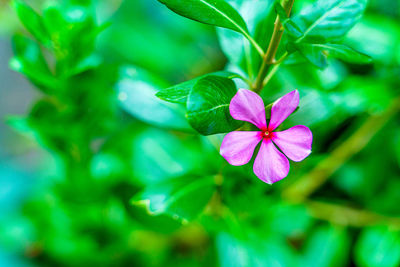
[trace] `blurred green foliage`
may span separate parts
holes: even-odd
[[[296,52],[287,57],[261,93],[265,103],[271,103],[284,93],[297,88],[301,94],[300,108],[282,126],[306,124],[314,133],[313,153],[306,161],[292,165],[289,177],[271,187],[255,177],[250,164],[240,167],[229,166],[218,153],[223,135],[201,136],[195,130],[205,134],[225,132],[238,127],[227,121],[222,125],[211,125],[224,114],[218,113],[191,120],[190,114],[210,108],[210,102],[222,99],[228,104],[236,88],[254,80],[262,63],[256,48],[242,38],[239,30],[220,17],[216,21],[186,9],[175,11],[227,29],[203,25],[179,16],[155,0],[125,1],[26,1],[18,0],[0,7],[0,31],[12,44],[14,54],[8,66],[29,80],[40,94],[27,115],[7,117],[7,124],[24,136],[22,147],[37,144],[47,152],[47,157],[39,153],[45,162],[34,178],[21,170],[22,160],[15,166],[3,158],[0,167],[0,212],[0,236],[1,250],[13,257],[0,256],[0,266],[193,266],[326,266],[395,267],[400,265],[400,118],[398,113],[400,89],[400,0],[370,0],[363,16],[357,8],[339,16],[351,19],[328,40],[312,39],[327,28],[316,27],[305,36],[292,38],[290,23],[299,23],[303,35],[312,17],[307,14],[313,1],[295,0],[292,21],[286,20],[282,44],[276,53],[279,57],[292,47]],[[250,1],[228,0],[222,9],[230,11],[239,23],[248,25],[244,32],[252,36],[262,49],[267,49],[276,16],[274,1],[254,0]],[[203,83],[213,79],[229,85],[220,98],[208,91],[209,87],[200,88]],[[304,199],[292,194],[320,179],[324,180]],[[199,78],[197,77],[224,69],[238,74],[234,76],[227,72]],[[333,46],[328,55],[314,47]],[[325,26],[335,22],[335,17],[328,17]],[[164,1],[171,8],[178,1]],[[358,18],[358,23],[344,36]],[[344,37],[339,45],[336,37]],[[306,48],[299,45],[301,37]]]

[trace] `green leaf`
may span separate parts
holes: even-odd
[[[185,117],[185,110],[183,106],[176,104],[166,102],[156,97],[155,94],[160,88],[166,87],[166,83],[142,70],[134,67],[123,67],[121,71],[121,77],[116,86],[118,93],[118,98],[123,109],[133,116],[138,119],[154,125],[179,130],[188,131],[192,131],[191,127],[189,126]]]
[[[196,78],[173,86],[165,89],[160,90],[162,91],[157,92],[156,96],[168,102],[186,104],[188,96],[190,92],[190,91],[199,79],[212,75],[229,78],[230,79],[236,78],[240,78],[242,77],[234,73],[225,71],[218,71],[220,72],[216,72],[204,75]]]
[[[187,105],[187,117],[191,126],[200,133],[204,135],[208,135],[228,132],[236,129],[243,123],[235,120],[231,117],[229,110],[229,105],[231,100],[237,91],[236,87],[233,81],[227,78],[216,76],[209,76],[199,80],[192,89],[189,95]]]
[[[224,267],[233,267],[254,266],[259,267],[266,266],[271,267],[294,266],[298,266],[295,255],[286,240],[280,236],[264,236],[259,232],[251,232],[255,229],[248,228],[244,228],[241,223],[241,228],[236,230],[234,234],[221,232],[216,236],[216,247],[219,258],[219,266]],[[244,233],[248,233],[249,231],[253,235],[249,238],[243,238]]]
[[[238,12],[233,7],[223,0],[158,0],[170,9],[181,16],[204,23],[236,31],[242,34],[257,48],[258,52],[262,55],[264,52],[251,37],[248,30],[245,22]]]
[[[326,57],[332,57],[337,58],[350,63],[358,64],[362,64],[372,62],[370,57],[355,50],[345,45],[341,44],[312,44],[302,43],[300,44],[296,44],[296,47],[301,54],[313,64],[321,68],[323,68],[327,66]]]
[[[317,67],[322,69],[326,67],[327,65],[327,61],[326,56],[322,53],[321,48],[316,46],[312,44],[305,44],[301,43],[303,44],[297,44],[294,46],[300,53],[303,57],[304,57],[311,63]]]
[[[173,179],[158,184],[154,184],[147,187],[141,192],[132,198],[132,204],[144,206],[151,215],[167,214],[183,222],[189,221],[196,218],[202,211],[209,201],[214,191],[214,182],[213,177],[202,177],[202,178],[190,176],[191,177],[185,177]]]
[[[256,49],[239,33],[223,28],[218,28],[217,33],[221,48],[224,53],[229,60],[228,69],[250,78],[251,79],[255,79],[262,61],[262,59]],[[229,0],[228,2],[240,13],[248,26],[250,34],[261,47],[267,47],[272,33],[276,16],[273,7],[272,0],[258,1]]]
[[[301,11],[299,15],[294,17],[293,20],[300,28],[304,34],[304,35],[299,38],[295,41],[296,43],[305,42],[326,42],[343,38],[346,33],[350,30],[361,17],[366,6],[367,0],[318,0],[317,2]]]
[[[376,227],[368,228],[364,229],[359,238],[356,244],[355,249],[355,258],[357,266],[364,267],[395,267],[400,265],[400,235],[399,231],[389,229],[383,226],[378,226]]]
[[[209,157],[213,158],[213,154],[209,152],[202,141],[201,136],[194,136],[193,139],[184,139],[160,129],[150,128],[139,131],[135,135],[132,142],[124,145],[132,155],[130,169],[135,170],[135,179],[142,184],[147,185],[161,182],[161,181],[183,176],[193,173],[200,175],[215,172],[216,167],[215,162],[210,163],[208,160]],[[120,153],[121,149],[115,152]],[[137,132],[138,125],[135,129]],[[133,132],[131,128],[129,132]]]
[[[350,239],[345,230],[331,226],[324,226],[317,228],[315,232],[310,236],[306,245],[303,264],[300,266],[319,267],[331,267],[348,266],[344,264],[347,262],[350,243]]]
[[[18,0],[14,0],[12,4],[19,18],[22,23],[26,28],[38,41],[44,45],[49,45],[49,37],[45,27],[44,26],[42,19],[33,9],[23,2]]]

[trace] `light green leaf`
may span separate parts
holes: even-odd
[[[341,44],[313,44],[301,43],[296,45],[296,47],[301,54],[313,64],[320,68],[326,67],[327,63],[326,58],[329,57],[337,58],[350,63],[359,64],[363,64],[371,62],[371,58],[370,57],[355,50],[345,45]]]
[[[326,56],[322,53],[321,48],[316,46],[312,44],[302,44],[304,43],[295,45],[296,48],[300,53],[303,56],[311,63],[317,67],[322,69],[326,67],[327,65],[327,61]]]
[[[243,123],[235,120],[231,117],[229,110],[229,105],[231,100],[237,91],[236,87],[233,81],[227,78],[216,76],[209,76],[199,80],[192,89],[189,95],[187,105],[187,117],[191,126],[201,134],[206,135],[228,132],[236,129]]]
[[[15,56],[9,61],[10,68],[25,75],[29,79],[39,87],[42,91],[47,92],[52,88],[60,88],[57,80],[50,71],[39,46],[36,42],[28,38],[21,35],[15,35],[12,40],[13,48]]]
[[[44,45],[49,45],[49,37],[45,27],[44,26],[42,19],[33,9],[22,1],[14,0],[12,4],[19,18],[22,23],[26,28],[38,41]]]
[[[310,236],[306,245],[303,264],[300,266],[317,267],[334,267],[347,266],[346,264],[349,252],[350,239],[345,230],[331,226],[323,226],[316,229],[314,233]]]
[[[192,139],[186,138],[180,138],[161,129],[150,128],[138,131],[135,135],[131,144],[125,146],[129,148],[132,155],[130,168],[134,170],[136,179],[142,184],[149,185],[173,178],[184,176],[194,172],[198,175],[215,172],[215,164],[208,161],[209,157],[213,158],[214,154],[210,153],[206,146],[202,143],[201,136],[196,136]]]
[[[132,67],[123,67],[121,73],[121,77],[116,86],[119,101],[123,109],[133,116],[138,119],[154,125],[174,129],[186,131],[192,131],[186,120],[184,106],[166,102],[156,97],[155,94],[160,88],[166,87],[166,83],[138,68]]]
[[[301,28],[304,35],[299,38],[295,41],[296,43],[305,42],[326,42],[343,38],[346,33],[350,30],[361,17],[367,3],[367,0],[318,0],[317,2],[301,11],[299,15],[294,17],[293,21]]]
[[[376,226],[378,227],[368,228],[363,231],[356,244],[355,251],[355,257],[357,265],[361,267],[395,267],[400,265],[400,235],[399,231],[391,230],[386,227],[380,226]]]
[[[214,191],[214,182],[213,177],[199,177],[190,176],[168,180],[161,183],[150,185],[131,199],[132,204],[137,205],[144,206],[147,210],[149,214],[154,215],[166,214],[171,216],[184,222],[195,219],[202,211],[209,201]]]
[[[236,31],[244,35],[257,49],[261,55],[264,53],[261,47],[254,41],[250,35],[245,22],[238,12],[224,0],[158,0],[170,9],[181,16],[204,23]]]
[[[229,78],[230,79],[236,78],[240,78],[242,77],[234,73],[225,71],[218,71],[220,72],[216,72],[204,75],[196,78],[173,86],[165,89],[160,90],[162,91],[157,92],[156,96],[168,102],[186,104],[188,96],[190,92],[190,91],[199,79],[212,75]]]

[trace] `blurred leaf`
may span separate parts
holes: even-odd
[[[25,75],[44,92],[48,92],[49,89],[56,88],[59,84],[50,71],[39,46],[37,43],[30,39],[21,35],[15,35],[13,38],[13,48],[15,56],[9,61],[10,68]]]
[[[304,253],[303,264],[300,266],[319,267],[332,267],[347,266],[346,264],[349,252],[350,242],[349,236],[345,230],[331,226],[323,226],[316,229],[312,235],[308,238]]]
[[[223,77],[231,79],[236,78],[240,78],[242,77],[232,72],[222,71],[206,74],[196,78],[176,85],[162,90],[157,92],[156,96],[166,101],[174,103],[180,103],[186,105],[188,96],[191,90],[197,82],[199,80],[210,75]]]
[[[128,147],[133,154],[131,161],[130,169],[134,171],[135,177],[142,184],[152,184],[165,180],[194,173],[201,175],[206,175],[215,172],[213,161],[216,160],[201,141],[202,137],[194,136],[190,139],[179,138],[174,135],[158,129],[145,129],[138,132],[134,137],[133,141]]]
[[[371,58],[368,56],[356,51],[348,46],[340,44],[313,44],[301,43],[296,45],[296,47],[304,57],[317,67],[322,68],[326,67],[327,65],[326,57],[330,57],[337,58],[350,63],[359,64],[363,64],[371,62]]]
[[[247,37],[248,39],[249,35],[246,23],[237,11],[233,7],[223,0],[158,0],[164,4],[170,9],[176,13],[185,17],[204,23],[233,30],[243,34]]]
[[[185,117],[185,110],[183,106],[166,102],[154,96],[159,89],[167,87],[165,82],[152,76],[144,71],[133,67],[125,67],[121,69],[121,76],[119,81],[116,86],[118,93],[118,97],[123,109],[136,118],[151,124],[158,126],[180,130],[187,131],[192,131]]]
[[[392,267],[399,266],[400,262],[400,235],[399,231],[389,229],[383,226],[377,226],[375,227],[367,228],[363,230],[356,244],[355,249],[355,257],[357,265],[361,267]]]
[[[235,120],[231,117],[229,110],[229,105],[231,100],[237,91],[236,87],[233,81],[227,78],[215,76],[209,76],[199,80],[195,85],[189,94],[187,106],[187,115],[190,125],[200,133],[206,135],[228,132],[236,129],[243,123]]]
[[[27,29],[38,41],[44,45],[49,45],[49,37],[45,27],[44,26],[42,19],[34,10],[22,1],[18,0],[14,0],[12,3],[15,10],[20,20]]]
[[[291,237],[297,237],[305,234],[312,224],[312,219],[305,206],[301,204],[296,205],[285,203],[277,203],[276,205],[272,205],[268,212],[268,224],[270,228],[286,236]],[[297,220],[293,220],[294,217]]]
[[[214,186],[214,182],[213,177],[202,177],[186,176],[188,177],[178,178],[147,186],[144,191],[132,198],[132,203],[136,205],[144,205],[150,214],[157,215],[165,213],[177,219],[184,221],[188,221],[194,219],[202,211],[212,195]],[[194,198],[197,201],[193,201]]]
[[[256,235],[245,239],[239,239],[230,234],[222,232],[217,235],[216,242],[220,265],[222,267],[237,267],[248,266],[261,267],[266,266],[270,267],[293,266],[297,266],[296,262],[296,258],[294,254],[287,244],[283,240],[270,236],[265,237],[265,236]]]
[[[393,19],[377,14],[367,13],[362,19],[349,33],[346,37],[346,42],[357,50],[361,51],[371,56],[374,60],[379,62],[384,65],[397,64],[400,62],[400,43],[398,37],[400,34],[400,27],[397,19]],[[381,27],[385,24],[384,28]]]
[[[299,15],[293,17],[293,21],[301,28],[304,35],[297,39],[295,43],[304,42],[324,42],[341,39],[354,25],[359,19],[360,19],[368,0],[317,0],[314,4],[307,7],[301,11]]]

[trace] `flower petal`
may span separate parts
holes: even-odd
[[[263,101],[261,97],[257,94],[249,90],[243,89],[239,89],[235,96],[231,100],[229,108],[230,108],[230,113],[233,118],[237,120],[248,121],[256,126],[260,129],[266,130],[267,127],[266,122],[265,109]]]
[[[312,142],[313,138],[311,130],[307,127],[302,125],[298,125],[281,132],[274,132],[272,140],[281,150],[288,158],[296,162],[301,161],[308,156],[311,152]]]
[[[274,102],[271,109],[271,117],[268,128],[269,131],[272,131],[278,127],[299,105],[299,94],[297,90],[295,90],[285,95]]]
[[[256,131],[235,131],[227,134],[224,138],[220,148],[220,154],[232,165],[236,166],[240,166],[245,164],[249,162],[253,154],[255,148],[262,138],[260,132]]]
[[[258,154],[256,158],[254,163],[253,170],[257,177],[266,183],[271,184],[276,182],[284,178],[288,175],[289,169],[290,168],[288,159],[276,148],[270,139],[264,139],[262,143]]]

